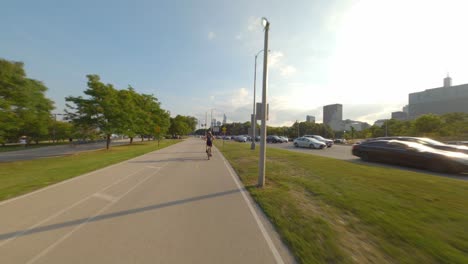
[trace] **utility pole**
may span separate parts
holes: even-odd
[[[265,32],[264,39],[264,48],[263,77],[262,102],[261,120],[260,145],[259,172],[258,177],[258,187],[263,187],[265,183],[266,153],[266,139],[267,129],[266,125],[267,109],[267,94],[268,68],[268,52],[264,52],[268,50],[268,36],[270,23],[266,18],[262,18],[262,20]]]
[[[296,120],[297,126],[297,131],[298,139],[300,137],[300,133],[299,124],[298,120]]]

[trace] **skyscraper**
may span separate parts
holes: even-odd
[[[306,122],[316,123],[315,122],[315,116],[307,115],[306,118]]]
[[[433,114],[440,115],[453,112],[459,112],[468,113],[468,84],[452,86],[452,82],[451,78],[447,76],[444,80],[444,86],[439,88],[427,89],[425,91],[412,93],[409,94],[409,102],[408,106],[409,110],[409,118],[412,119],[416,118],[421,115],[430,113]]]
[[[340,131],[344,128],[342,116],[343,110],[343,106],[340,104],[334,104],[330,105],[327,105],[323,107],[323,123],[329,126],[335,131]]]

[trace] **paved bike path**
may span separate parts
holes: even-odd
[[[214,148],[212,160],[207,160],[203,140],[190,139],[180,143],[52,186],[27,195],[5,201],[0,203],[0,263],[290,263],[294,261],[263,216],[251,202],[248,194],[239,183],[236,175],[218,151]]]

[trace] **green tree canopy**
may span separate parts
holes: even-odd
[[[44,138],[48,135],[48,127],[51,117],[51,112],[54,108],[51,100],[45,97],[45,93],[48,89],[42,82],[32,79],[26,77],[23,63],[19,62],[11,62],[0,58],[0,122],[2,125],[0,128],[0,142],[3,143],[7,141],[16,142],[20,136],[26,136],[31,140],[37,141]]]

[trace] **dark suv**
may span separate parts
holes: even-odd
[[[269,135],[268,137],[267,135],[266,142],[269,143],[282,143],[283,141],[282,139],[275,135]]]

